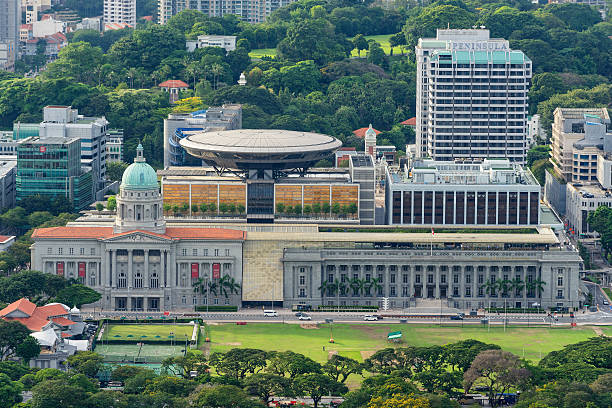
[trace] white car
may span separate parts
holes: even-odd
[[[305,314],[303,314],[298,317],[298,320],[303,320],[308,321],[312,320],[310,316]]]
[[[375,316],[371,315],[365,315],[363,319],[365,321],[376,321],[379,319]]]

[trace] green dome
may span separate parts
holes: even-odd
[[[137,154],[134,163],[130,164],[123,173],[121,185],[122,189],[135,190],[147,190],[158,189],[157,175],[154,169],[148,164],[146,162],[143,156],[143,147],[139,143],[137,150]]]

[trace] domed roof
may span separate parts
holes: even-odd
[[[370,124],[369,127],[365,133],[365,138],[372,138],[376,139],[376,133],[374,129],[372,128],[372,124]]]
[[[158,189],[157,175],[154,169],[148,164],[147,164],[143,155],[143,148],[140,143],[137,148],[137,154],[134,160],[134,162],[127,167],[123,174],[121,185],[122,189],[135,190],[147,190]]]

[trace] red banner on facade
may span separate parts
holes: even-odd
[[[64,274],[64,262],[62,261],[60,261],[56,263],[56,274],[59,276],[63,276]]]
[[[199,264],[197,263],[192,263],[191,266],[191,277],[194,278],[198,278],[199,276]]]
[[[79,262],[78,265],[78,276],[83,278],[86,277],[86,263],[84,262]]]
[[[219,279],[220,277],[220,272],[221,268],[220,263],[213,263],[212,268],[212,275],[213,279]]]
[[[39,152],[41,153],[45,153],[46,151],[46,146],[39,146]]]

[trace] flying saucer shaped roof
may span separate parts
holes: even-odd
[[[322,134],[274,129],[240,129],[235,130],[212,132],[204,132],[198,131],[188,132],[186,137],[180,140],[180,144],[189,154],[204,160],[219,167],[248,170],[249,169],[281,169],[306,168],[311,166],[318,161],[333,153],[343,145],[337,138]]]

